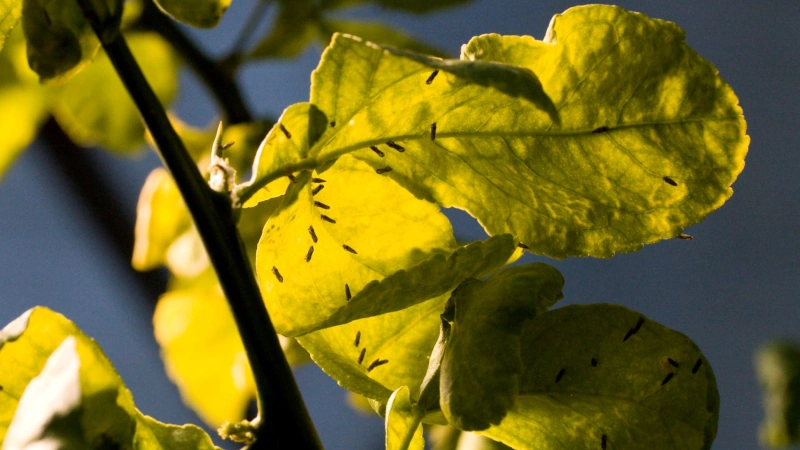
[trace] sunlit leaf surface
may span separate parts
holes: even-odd
[[[311,100],[336,126],[325,134],[304,160],[309,167],[351,152],[375,167],[391,167],[388,175],[420,197],[429,198],[446,207],[460,207],[476,217],[490,234],[510,233],[534,252],[558,258],[574,255],[608,257],[617,252],[635,251],[647,243],[676,236],[684,227],[699,222],[732,194],[730,187],[741,169],[749,140],[737,98],[711,65],[685,44],[683,31],[676,25],[612,6],[577,7],[555,17],[543,42],[529,37],[488,35],[477,37],[463,48],[461,62],[427,60],[339,35],[325,53],[313,76]],[[387,155],[383,159],[368,150],[373,145]],[[389,142],[403,149],[394,151]]]
[[[503,422],[480,433],[518,449],[539,449],[566,448],[579,450],[643,448],[650,449],[709,449],[716,433],[719,416],[719,399],[714,375],[708,362],[694,343],[684,335],[651,321],[637,313],[617,305],[598,304],[568,306],[539,315],[523,327],[522,348],[523,371],[520,377],[519,395]]]
[[[385,425],[386,431],[386,450],[423,450],[425,446],[420,419],[414,408],[408,387],[403,386],[393,392],[387,404],[386,411]]]
[[[20,20],[22,13],[22,0],[0,0],[0,49],[1,51],[8,36]]]
[[[765,417],[760,428],[760,437],[763,445],[780,448],[800,444],[800,344],[783,340],[782,342],[773,342],[760,348],[756,355],[756,371],[762,388]]]
[[[0,403],[0,441],[4,441],[4,448],[126,448],[146,450],[175,449],[214,449],[211,439],[201,429],[192,425],[178,426],[162,424],[140,413],[134,406],[132,396],[100,348],[66,318],[45,308],[38,307],[30,310],[0,331]]]
[[[231,0],[154,0],[160,9],[175,19],[184,23],[200,28],[211,28],[217,25],[230,5]]]
[[[66,84],[53,88],[53,98],[52,111],[59,123],[73,140],[83,145],[97,144],[119,153],[128,153],[141,149],[144,142],[145,129],[138,112],[107,56],[101,52],[93,63]],[[128,42],[150,84],[163,104],[168,106],[176,92],[178,60],[167,43],[155,33],[135,33],[126,36]]]

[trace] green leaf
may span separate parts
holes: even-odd
[[[144,142],[145,129],[138,112],[105,53],[100,53],[93,64],[74,77],[69,83],[53,88],[52,112],[72,140],[83,145],[99,144],[113,151],[128,154],[141,149]],[[154,33],[134,33],[126,36],[131,49],[138,61],[148,81],[163,104],[168,105],[175,96],[177,83],[178,61],[167,42]]]
[[[439,314],[443,309],[448,296],[442,296],[399,311],[363,319],[301,336],[297,340],[309,353],[313,361],[344,388],[385,404],[393,391],[402,386],[410,386],[412,398],[416,398],[428,364],[428,357],[436,341],[439,330]]]
[[[176,20],[193,26],[199,28],[211,28],[217,25],[230,5],[231,0],[154,0],[157,6],[164,12]]]
[[[349,297],[358,295],[370,281],[382,279],[401,269],[406,269],[436,254],[449,253],[455,246],[450,224],[436,206],[416,198],[386,177],[377,174],[368,165],[346,156],[324,173],[313,177],[324,177],[325,182],[313,182],[308,172],[297,174],[295,183],[290,184],[282,204],[266,224],[257,251],[256,266],[260,287],[277,332],[289,336],[295,336],[319,328],[333,313],[347,305]]]
[[[27,66],[25,59],[25,43],[21,29],[17,29],[8,36],[5,42],[5,46],[0,54],[0,150],[0,177],[7,171],[19,155],[35,138],[41,123],[47,116],[45,93],[38,83],[36,78]]]
[[[353,21],[326,19],[320,19],[323,45],[327,45],[331,40],[334,33],[338,32],[360,37],[365,40],[402,49],[427,55],[433,55],[439,57],[447,57],[446,53],[417,40],[411,36],[379,22],[373,22]]]
[[[1,51],[7,38],[11,32],[16,26],[22,15],[22,0],[0,0],[0,49]]]
[[[369,283],[344,306],[331,314],[319,327],[321,328],[333,326],[363,318],[400,310],[425,300],[450,292],[464,280],[474,277],[479,277],[505,264],[514,257],[516,246],[510,235],[499,235],[482,242],[476,242],[460,247],[449,255],[437,254],[407,269],[402,269],[381,280],[375,280]]]
[[[386,450],[423,450],[425,446],[422,431],[422,427],[420,425],[421,415],[412,403],[408,386],[402,386],[393,392],[388,402],[386,409],[385,425],[386,431]]]
[[[140,413],[134,406],[132,397],[113,367],[96,343],[64,317],[45,308],[38,307],[28,311],[3,329],[0,333],[0,366],[13,369],[0,372],[0,441],[4,441],[4,448],[23,448],[48,443],[55,448],[126,448],[147,450],[154,449],[215,449],[209,437],[200,428],[190,425],[180,427],[160,423]]]
[[[694,343],[684,335],[649,320],[637,313],[617,305],[596,304],[568,306],[539,315],[523,327],[522,347],[523,371],[520,377],[519,395],[503,422],[480,433],[518,449],[566,448],[575,449],[599,449],[605,441],[606,448],[691,449],[709,449],[716,434],[719,415],[719,399],[715,379],[709,363]]]
[[[464,48],[460,65],[440,60],[438,64],[341,36],[334,39],[313,75],[311,100],[338,126],[327,133],[309,154],[317,165],[351,151],[371,164],[392,167],[393,178],[420,197],[432,199],[443,206],[462,208],[478,219],[490,235],[510,232],[535,253],[561,258],[572,255],[608,257],[617,252],[636,251],[645,244],[676,236],[685,227],[700,221],[732,195],[731,185],[742,168],[749,140],[737,98],[712,65],[685,44],[683,32],[676,25],[613,7],[596,5],[574,8],[554,18],[544,42],[529,37],[488,35],[475,38]],[[392,140],[406,150],[381,160],[362,150]],[[560,123],[553,122],[546,98],[555,103]],[[454,66],[462,71],[433,75],[433,68],[445,72]],[[435,141],[431,129],[436,124]]]
[[[501,422],[517,396],[522,369],[521,338],[523,323],[546,311],[562,297],[563,277],[554,267],[541,263],[534,263],[502,270],[483,281],[472,279],[464,281],[452,294],[455,312],[440,371],[440,405],[449,423],[457,428],[468,431],[485,429]]]
[[[373,3],[388,8],[407,11],[417,13],[426,13],[437,9],[446,8],[466,3],[470,0],[321,0],[321,7],[322,9],[348,7],[365,3]]]
[[[93,31],[84,17],[77,1],[49,0],[24,0],[22,4],[22,20],[23,30],[27,40],[27,50],[29,65],[40,77],[42,81],[54,81],[63,82],[78,72],[93,59],[100,45]],[[118,28],[122,16],[123,2],[119,0],[92,0],[93,5],[99,17],[113,29]]]
[[[778,341],[763,346],[757,351],[755,361],[758,378],[762,388],[765,417],[760,427],[760,435],[761,441],[765,446],[782,447],[800,444],[800,345],[794,342]]]

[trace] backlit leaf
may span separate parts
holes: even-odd
[[[393,392],[387,404],[385,421],[386,435],[386,450],[423,450],[425,446],[420,421],[421,417],[412,403],[409,387],[403,386]]]
[[[15,27],[19,21],[22,14],[22,0],[0,0],[0,50],[2,50],[7,37]]]
[[[65,81],[78,72],[93,59],[100,45],[93,31],[85,19],[77,1],[49,0],[24,0],[22,4],[22,23],[27,42],[27,50],[29,65],[40,77],[42,81]],[[119,0],[92,0],[93,6],[99,17],[113,28],[115,22],[118,27],[121,19],[123,2]]]
[[[369,166],[350,157],[344,157],[323,174],[325,182],[313,182],[308,172],[297,174],[295,183],[291,183],[282,204],[266,224],[258,248],[256,263],[260,287],[277,332],[290,337],[318,329],[331,314],[347,306],[349,298],[359,294],[370,281],[382,279],[401,269],[406,269],[436,254],[449,253],[455,246],[450,224],[435,205],[415,198],[391,180],[377,174]]]
[[[452,294],[455,312],[440,371],[440,383],[441,407],[450,424],[462,430],[482,430],[499,423],[513,404],[518,392],[522,365],[520,340],[524,323],[547,310],[562,297],[563,277],[554,267],[541,263],[533,263],[499,271],[484,281],[473,279],[464,281]]]
[[[786,341],[780,341],[771,343],[760,348],[756,354],[756,371],[762,388],[765,417],[760,427],[760,438],[763,445],[780,448],[800,444],[800,344]]]
[[[268,35],[253,48],[248,57],[252,59],[269,58],[291,58],[299,55],[319,37],[318,22],[314,19],[318,13],[317,6],[307,1],[294,1],[280,3],[280,8]]]
[[[480,433],[518,449],[570,448],[578,450],[626,448],[669,449],[709,449],[715,436],[719,414],[719,398],[713,373],[709,364],[695,344],[684,335],[649,320],[637,313],[617,305],[596,304],[567,306],[539,315],[523,327],[522,348],[523,371],[520,377],[519,395],[503,422]]]
[[[46,448],[37,446],[49,444],[48,448],[126,448],[146,450],[175,449],[215,449],[209,437],[201,429],[192,425],[178,426],[162,424],[140,413],[134,406],[132,396],[100,348],[71,322],[62,316],[45,308],[38,307],[28,311],[0,332],[0,400],[0,441],[4,441],[4,448]]]
[[[397,30],[397,29],[378,22],[372,22],[337,20],[332,19],[328,20],[320,19],[323,45],[327,45],[335,32],[348,34],[359,37],[365,40],[423,54],[444,57],[446,56],[444,52],[417,40],[407,34]]]
[[[154,0],[157,6],[163,11],[175,19],[184,23],[200,28],[211,28],[217,25],[230,5],[231,0]]]
[[[446,8],[466,3],[470,0],[321,0],[321,8],[336,8],[347,7],[367,3],[374,3],[384,7],[418,13],[423,13],[432,11],[437,9]]]
[[[608,6],[577,7],[555,17],[543,42],[529,37],[488,35],[475,38],[462,49],[462,62],[433,61],[339,36],[326,51],[312,78],[312,101],[333,122],[343,125],[327,132],[302,162],[308,168],[353,151],[376,168],[381,164],[392,167],[391,177],[420,197],[432,199],[444,207],[459,207],[477,218],[490,234],[510,233],[536,253],[562,258],[570,255],[608,257],[617,252],[636,251],[645,244],[676,236],[685,227],[698,222],[732,195],[730,187],[743,166],[749,140],[736,96],[711,65],[685,44],[683,31],[674,24]],[[361,150],[393,141],[406,151],[380,160]]]
[[[144,139],[145,129],[136,108],[106,55],[100,52],[93,64],[74,77],[69,83],[53,88],[52,112],[72,140],[83,145],[99,144],[113,151],[127,154],[141,149]],[[168,105],[174,97],[176,91],[178,60],[167,43],[155,33],[134,33],[126,36],[130,47],[154,91],[163,104]]]

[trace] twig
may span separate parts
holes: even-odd
[[[115,25],[98,17],[93,0],[78,0],[84,15],[99,38],[109,58],[147,125],[164,163],[172,175],[194,220],[227,299],[235,320],[252,368],[258,396],[261,417],[258,440],[251,448],[289,448],[322,449],[321,444],[279,343],[278,337],[270,320],[235,224],[230,197],[210,190],[171,124],[164,109],[146,80],[121,33],[110,28]]]

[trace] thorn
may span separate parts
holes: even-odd
[[[371,363],[367,370],[369,372],[377,367],[388,363],[390,361],[386,360],[377,359]]]
[[[312,190],[312,196],[313,196],[320,192],[325,186],[324,184],[320,184]]]
[[[393,141],[390,140],[386,142],[386,145],[398,151],[399,152],[404,152],[405,150],[405,148],[398,144]]]
[[[558,373],[555,380],[555,383],[558,383],[564,375],[565,373],[565,368],[562,368]]]
[[[221,145],[219,148],[220,151],[223,151],[233,146],[236,143],[233,141],[231,141]]]
[[[662,177],[663,181],[672,186],[677,186],[678,184],[671,178],[667,176]]]
[[[336,122],[335,121],[331,121],[330,123],[330,127],[333,128],[336,126]]]
[[[520,241],[517,245],[518,248],[527,249],[529,249],[529,246],[528,246],[521,242]]]
[[[681,233],[676,236],[677,239],[679,239],[691,241],[693,240],[693,236],[688,234],[682,233]]]
[[[335,220],[325,215],[320,215],[321,219],[330,223],[335,224],[336,222]]]
[[[622,341],[623,342],[627,341],[634,333],[633,329],[629,329]]]
[[[276,267],[272,266],[272,271],[275,276],[280,283],[281,283],[284,281],[282,276]]]
[[[602,126],[600,127],[595,129],[590,133],[601,133],[609,131],[609,127],[607,126]]]
[[[358,331],[355,338],[354,345],[356,347],[358,347],[360,342],[361,334],[361,333],[362,332]]]
[[[378,169],[376,169],[376,173],[379,174],[383,174],[392,171],[392,168],[388,166],[387,167]]]
[[[674,374],[673,372],[670,372],[664,379],[661,384],[662,386],[666,384],[673,378]]]
[[[432,84],[432,83],[439,72],[439,70],[434,70],[430,75],[426,81],[427,86],[428,85]]]
[[[668,363],[674,367],[678,368],[679,367],[679,363],[676,361],[670,358],[667,358]]]
[[[318,242],[318,239],[316,234],[313,228],[313,226],[309,226],[308,230],[311,236],[313,242],[316,243]]]
[[[370,146],[370,149],[374,152],[380,157],[384,157],[385,155],[384,153],[375,146]]]
[[[607,437],[604,433],[601,438],[601,449],[606,450],[607,446]]]
[[[640,317],[635,326],[633,330],[633,332],[634,334],[638,332],[641,328],[645,321],[644,318]]]
[[[312,180],[311,181],[315,183],[325,183],[326,181],[326,180],[319,178],[312,178]]]
[[[330,206],[318,201],[314,201],[314,206],[318,207],[322,209],[329,210],[330,208]]]
[[[279,127],[282,132],[283,132],[287,139],[291,139],[291,134],[285,127],[282,123],[279,123]]]
[[[435,140],[437,127],[437,126],[435,122],[431,124],[430,131],[430,138],[433,142]]]
[[[358,253],[351,247],[345,244],[343,244],[343,249],[351,253],[356,254]]]
[[[350,289],[348,284],[345,284],[345,288],[346,300],[349,301],[350,301],[352,297]]]
[[[314,252],[314,247],[313,245],[309,247],[305,260],[306,262],[310,262],[311,259]]]
[[[292,183],[296,183],[296,179],[294,175],[291,173],[290,173],[287,175],[290,180]]]
[[[692,370],[692,374],[696,374],[702,364],[702,359],[700,358],[698,358]]]
[[[357,361],[359,365],[362,364],[363,361],[365,356],[366,348],[363,348],[361,351]]]
[[[597,367],[598,363],[598,361],[595,357],[591,358],[591,366],[593,367]]]

